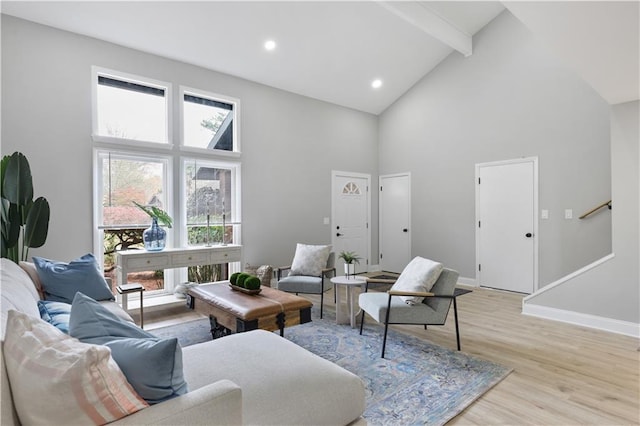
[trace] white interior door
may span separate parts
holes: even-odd
[[[386,175],[379,177],[380,185],[379,202],[380,208],[379,213],[380,227],[379,231],[380,237],[380,266],[383,271],[401,272],[411,259],[411,178],[409,173]]]
[[[337,255],[342,251],[351,251],[357,253],[361,258],[360,263],[356,265],[356,273],[368,271],[370,252],[370,231],[369,227],[370,207],[369,187],[370,183],[370,175],[346,172],[333,171],[332,176],[332,217],[331,226],[333,250]],[[344,275],[343,263],[340,259],[336,259],[337,275]]]
[[[478,280],[479,285],[494,288],[530,294],[537,288],[537,157],[503,162],[480,164],[476,166],[477,182],[477,191],[476,195]]]

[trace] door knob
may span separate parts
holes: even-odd
[[[534,235],[532,233],[528,233],[524,235],[528,238],[530,238]]]
[[[338,233],[336,233],[336,236],[339,237],[343,235],[344,234]]]
[[[408,232],[408,230],[409,229],[405,228],[404,227],[403,232],[407,233],[405,232]]]

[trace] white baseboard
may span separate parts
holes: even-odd
[[[458,278],[458,283],[464,285],[475,287],[478,287],[477,283],[475,278],[461,277]]]
[[[608,318],[593,315],[537,305],[534,305],[530,304],[523,304],[522,314],[547,319],[583,326],[633,337],[640,338],[640,324]]]
[[[377,272],[381,271],[381,268],[379,264],[375,264],[377,265],[369,265],[369,269],[368,267],[369,272]]]

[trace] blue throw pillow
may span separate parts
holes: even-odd
[[[181,348],[176,338],[168,339],[160,339],[130,323],[121,319],[94,300],[81,293],[77,293],[73,300],[69,325],[69,334],[85,343],[104,345],[109,347],[113,358],[137,393],[151,405],[189,392],[183,374],[182,353]]]
[[[53,325],[66,334],[69,334],[69,324],[71,305],[67,303],[43,300],[38,300],[38,306],[41,317],[43,320]]]
[[[50,260],[34,256],[33,260],[44,289],[46,299],[71,304],[76,292],[81,292],[96,300],[114,300],[113,294],[107,283],[95,258],[92,254],[87,254],[68,263]]]

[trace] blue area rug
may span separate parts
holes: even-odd
[[[411,336],[389,329],[385,359],[380,358],[383,328],[371,320],[367,321],[361,337],[358,328],[353,329],[348,325],[335,325],[335,312],[325,306],[325,318],[321,320],[314,308],[311,323],[285,328],[285,337],[312,352],[343,367],[357,375],[364,381],[367,391],[367,406],[364,416],[369,425],[442,425],[450,420],[510,373],[511,369],[457,351],[453,351]],[[176,326],[149,331],[159,337],[177,337],[182,345],[186,346],[211,339],[208,319],[203,319]]]

